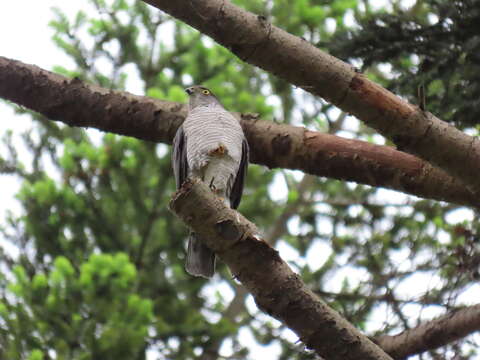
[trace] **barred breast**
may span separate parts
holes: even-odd
[[[217,104],[212,106],[200,106],[193,109],[189,114],[183,124],[187,146],[187,159],[190,169],[195,170],[199,170],[205,166],[215,155],[230,157],[232,165],[237,167],[234,169],[227,169],[236,173],[241,160],[242,142],[244,137],[242,129],[239,122],[227,111],[222,107]]]

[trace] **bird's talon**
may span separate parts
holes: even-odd
[[[215,178],[213,176],[209,185],[209,187],[214,193],[216,190],[216,186],[215,188],[214,182]]]

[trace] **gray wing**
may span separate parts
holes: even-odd
[[[245,178],[247,174],[247,171],[249,159],[249,148],[248,143],[245,138],[242,143],[242,153],[241,160],[237,174],[229,197],[231,206],[234,210],[238,207],[241,200],[242,195],[244,186]]]
[[[182,125],[180,126],[177,131],[173,141],[173,146],[172,163],[176,184],[176,188],[179,189],[188,176],[188,166],[186,150],[186,140]]]

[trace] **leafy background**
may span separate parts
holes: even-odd
[[[242,287],[234,281],[224,265],[218,266],[218,274],[210,282],[188,276],[183,270],[186,230],[165,207],[174,189],[168,146],[109,134],[66,127],[14,106],[16,116],[5,121],[0,156],[0,178],[13,177],[21,189],[14,195],[20,211],[6,211],[0,230],[0,359],[190,359],[243,358],[308,359],[313,357],[282,324],[260,313]],[[380,189],[251,164],[241,212],[255,222],[310,287],[351,322],[370,335],[400,332],[432,317],[474,302],[478,291],[478,226],[474,212],[456,205],[424,200]],[[368,128],[332,106],[271,75],[239,61],[227,51],[185,25],[137,1],[111,0],[85,0],[80,12],[67,16],[60,7],[51,12],[49,25],[55,34],[52,39],[68,60],[52,63],[53,71],[107,87],[185,103],[184,87],[202,83],[213,90],[229,110],[259,113],[264,118],[382,144],[389,143]],[[425,85],[428,109],[476,136],[478,132],[478,75],[480,38],[476,29],[480,15],[480,1],[389,1],[381,2],[349,0],[235,0],[236,4],[266,17],[276,25],[359,67],[373,80],[416,103],[417,86]],[[476,358],[479,336],[470,336],[422,357]],[[9,131],[7,127],[25,113],[31,118],[25,131]]]

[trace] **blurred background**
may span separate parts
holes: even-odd
[[[0,166],[0,359],[314,359],[290,330],[258,310],[250,296],[221,263],[212,281],[191,277],[183,271],[187,230],[166,208],[175,187],[170,162],[170,146],[66,126],[1,100]],[[479,225],[475,211],[456,205],[416,198],[392,191],[251,164],[240,212],[259,226],[268,241],[318,295],[367,335],[395,334],[448,311],[476,303],[479,296]],[[85,0],[80,2],[20,0],[0,3],[0,56],[17,59],[55,72],[109,88],[172,101],[187,102],[183,88],[200,83],[212,89],[228,110],[257,113],[264,119],[303,126],[310,129],[381,144],[392,145],[377,133],[333,106],[261,70],[244,63],[205,36],[138,0]],[[480,112],[480,1],[402,0],[235,0],[240,7],[265,16],[272,23],[359,68],[367,77],[416,104],[418,87],[424,84],[428,110],[472,135],[478,135]],[[477,359],[479,335],[473,335],[419,357],[423,359]]]

